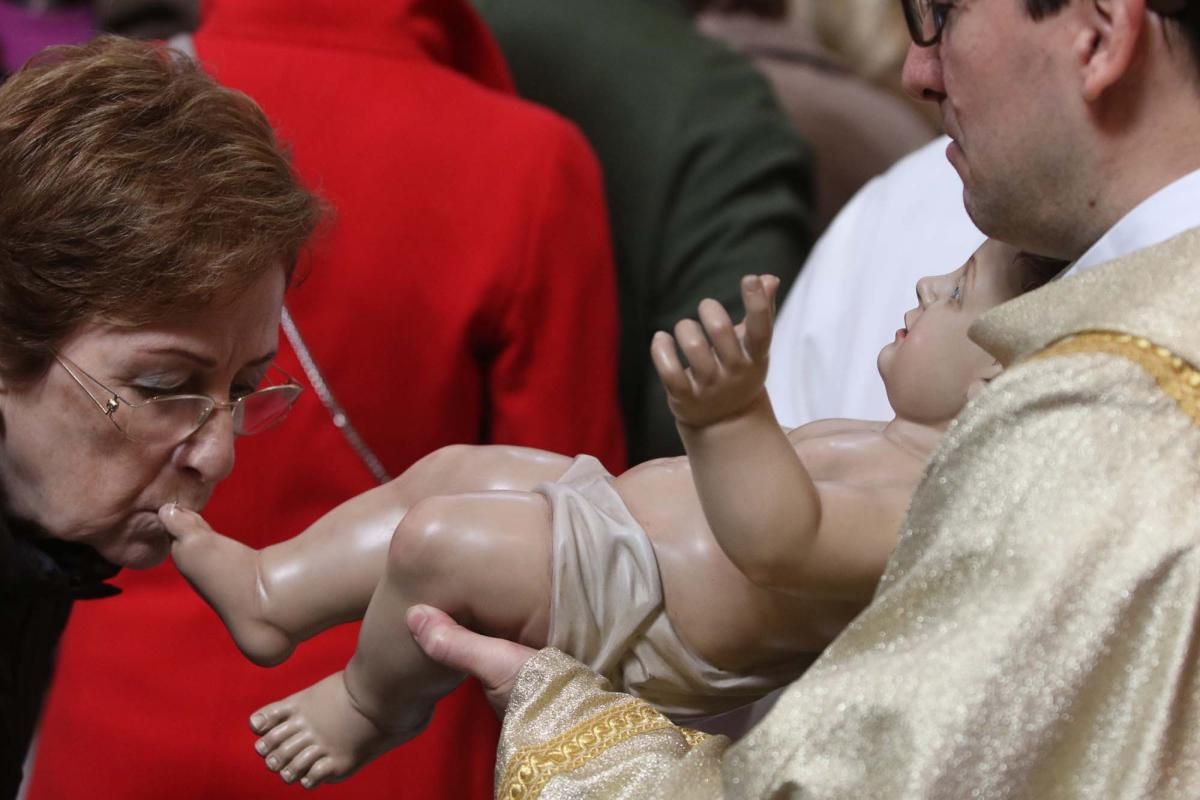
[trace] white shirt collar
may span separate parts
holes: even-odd
[[[1143,201],[1124,216],[1085,252],[1064,274],[1069,275],[1126,255],[1169,239],[1191,228],[1200,226],[1200,169],[1174,181]]]

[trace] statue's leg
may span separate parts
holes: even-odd
[[[299,642],[331,626],[361,618],[382,575],[393,532],[412,506],[429,497],[493,490],[528,490],[542,482],[556,480],[570,466],[571,458],[535,449],[503,446],[449,446],[422,458],[396,479],[339,505],[297,536],[257,552],[200,524],[181,523],[172,553],[179,570],[223,619],[242,652],[255,663],[274,666],[287,658]]]
[[[355,653],[346,670],[280,702],[259,710],[252,719],[252,726],[263,735],[257,749],[287,781],[300,780],[308,787],[345,778],[371,759],[419,732],[431,715],[433,704],[462,679],[429,661],[408,634],[404,616],[410,606],[420,603],[441,608],[464,624],[486,634],[506,637],[535,646],[543,646],[548,633],[552,550],[550,507],[545,497],[529,492],[491,492],[428,499],[414,506],[398,527],[388,552],[386,572],[369,603]]]

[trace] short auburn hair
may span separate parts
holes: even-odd
[[[301,185],[262,110],[247,95],[218,85],[188,58],[154,44],[105,35],[86,45],[55,47],[43,51],[0,86],[0,377],[13,382],[35,380],[47,371],[57,345],[81,324],[101,320],[139,326],[204,306],[254,284],[267,270],[283,268],[289,280],[299,255],[321,216],[321,202]]]

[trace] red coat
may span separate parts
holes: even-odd
[[[195,42],[200,58],[220,80],[257,98],[293,152],[298,171],[334,206],[334,223],[316,246],[305,280],[288,294],[288,305],[338,400],[392,474],[446,443],[491,441],[597,454],[614,470],[624,459],[615,388],[617,335],[614,277],[598,167],[577,131],[554,116],[500,92],[509,82],[496,50],[468,7],[455,0],[229,0],[216,3]],[[30,800],[298,798],[302,791],[268,772],[254,753],[246,719],[251,711],[343,667],[354,646],[357,625],[319,635],[283,666],[267,671],[245,662],[220,624],[169,565],[144,573],[124,573],[122,597],[78,606],[68,631],[39,743]],[[375,484],[310,389],[283,427],[238,442],[238,465],[206,511],[214,526],[259,547],[293,535],[331,508]],[[321,788],[321,797],[490,798],[497,722],[473,684],[440,703],[430,730],[341,785]],[[301,377],[296,357],[281,337],[280,365]]]

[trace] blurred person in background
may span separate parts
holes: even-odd
[[[92,5],[95,11],[97,25],[103,30],[130,37],[168,40],[177,34],[194,32],[199,22],[200,0],[93,0]]]
[[[793,7],[792,24],[810,27],[823,44],[856,74],[901,99],[927,119],[932,129],[941,131],[942,119],[934,106],[914,98],[905,91],[900,78],[902,66],[910,44],[900,3],[889,0],[840,0],[833,2],[818,0],[791,0]]]
[[[719,299],[736,319],[743,315],[738,280],[748,272],[780,275],[785,293],[797,274],[812,242],[812,165],[808,151],[780,109],[768,83],[746,59],[696,32],[684,0],[474,0],[509,62],[520,94],[575,121],[595,149],[603,169],[614,242],[620,309],[620,392],[631,463],[684,453],[663,390],[646,355],[653,334],[694,313],[701,298]]]
[[[799,133],[812,147],[815,164],[817,232],[823,231],[843,204],[867,181],[934,136],[936,130],[911,102],[878,82],[882,75],[895,76],[908,41],[901,10],[895,3],[793,1],[789,7],[787,0],[691,0],[701,31],[751,58],[769,79],[784,110]],[[842,31],[870,29],[874,47],[854,48],[860,40],[846,36]]]
[[[0,0],[0,80],[19,69],[26,60],[47,46],[59,44],[76,44],[85,42],[95,34],[96,20],[92,4],[83,0]]]

